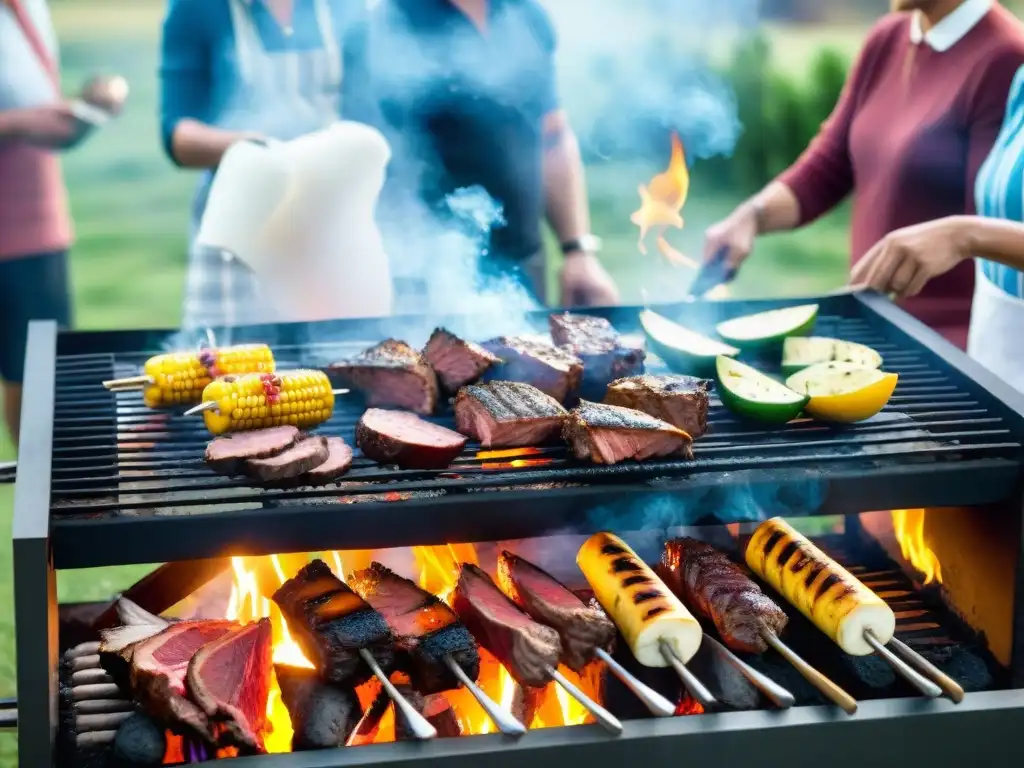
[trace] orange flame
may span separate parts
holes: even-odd
[[[938,558],[928,545],[925,534],[925,509],[914,509],[910,510],[891,510],[893,528],[895,537],[900,546],[903,558],[923,574],[923,583],[942,582],[941,566]]]
[[[683,146],[677,133],[673,133],[671,139],[672,145],[669,165],[666,171],[654,176],[648,185],[639,184],[638,191],[641,202],[640,208],[631,215],[631,222],[640,228],[638,248],[643,255],[647,253],[645,238],[650,231],[657,231],[659,239],[659,249],[671,263],[691,265],[693,262],[663,241],[662,234],[670,227],[682,230],[684,223],[681,212],[688,195],[690,180]]]

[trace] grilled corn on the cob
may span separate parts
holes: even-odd
[[[204,389],[202,396],[204,402],[215,403],[217,407],[204,411],[203,415],[208,431],[217,435],[230,432],[286,425],[291,425],[301,428],[311,428],[329,419],[333,412],[334,396],[330,381],[321,370],[290,370],[269,374],[247,374],[223,377],[215,380]]]
[[[598,533],[586,541],[577,555],[577,563],[591,586],[598,601],[616,624],[639,662],[649,667],[665,667],[670,665],[661,650],[661,640],[666,641],[684,664],[698,651],[702,638],[702,627],[671,591],[625,542],[610,533]]]
[[[158,355],[149,359],[144,367],[144,374],[150,378],[143,390],[144,403],[150,407],[160,407],[193,404],[201,400],[204,388],[219,376],[249,373],[272,373],[275,369],[274,357],[269,347],[263,344],[252,344],[202,350],[194,353],[179,352]]]
[[[891,640],[895,631],[895,616],[891,608],[878,596],[781,518],[772,518],[761,524],[751,537],[745,552],[746,563],[755,573],[770,584],[844,651],[852,655],[867,655],[873,652],[871,645],[864,639],[865,631],[870,629],[883,645]]]

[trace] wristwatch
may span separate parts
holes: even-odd
[[[560,243],[560,248],[563,254],[568,256],[574,253],[586,253],[595,254],[601,251],[602,246],[602,242],[600,238],[592,234],[586,234],[576,238]]]

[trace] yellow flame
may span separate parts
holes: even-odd
[[[648,185],[639,184],[640,208],[631,215],[631,221],[640,229],[638,248],[643,255],[647,253],[645,240],[649,231],[657,231],[660,240],[662,235],[667,228],[683,229],[684,223],[681,213],[689,192],[690,180],[683,146],[677,133],[673,133],[671,139],[672,144],[669,165],[667,170],[654,176]],[[659,241],[659,250],[673,263],[686,263],[672,261],[674,254],[687,259],[669,246],[669,252]]]
[[[892,510],[891,514],[895,538],[900,545],[902,556],[922,574],[924,584],[935,582],[942,583],[941,565],[938,558],[927,544],[924,530],[925,524],[925,509],[913,509],[911,510]]]

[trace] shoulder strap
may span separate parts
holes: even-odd
[[[60,78],[56,62],[44,43],[29,14],[20,0],[4,0],[11,10],[18,25],[43,68],[50,77],[57,93],[60,94]]]

